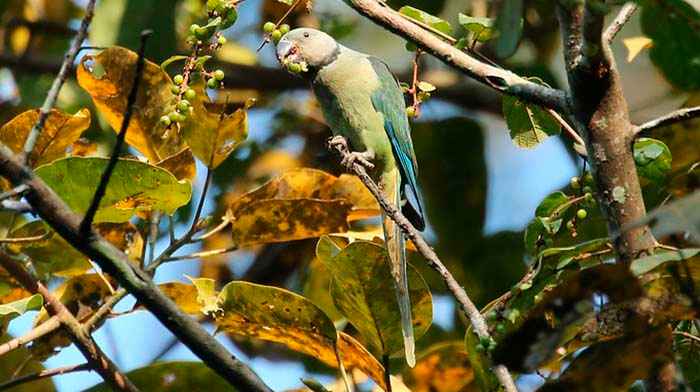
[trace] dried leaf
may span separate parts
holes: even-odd
[[[626,57],[627,62],[631,62],[644,50],[649,48],[653,45],[653,41],[649,38],[644,36],[637,36],[623,39],[622,41],[628,52]]]
[[[29,157],[29,161],[32,166],[36,166],[54,161],[65,156],[72,144],[79,139],[81,133],[89,127],[91,118],[89,109],[82,109],[72,116],[56,109],[52,109],[41,132],[34,148]],[[0,129],[0,142],[16,153],[22,152],[28,134],[39,118],[39,110],[35,109],[23,112],[5,124]]]
[[[188,180],[192,183],[196,175],[196,165],[190,148],[186,148],[181,151],[171,156],[164,159],[155,165],[162,168],[173,174],[178,180]]]
[[[185,146],[177,132],[167,130],[159,121],[160,117],[174,108],[174,96],[170,90],[172,83],[168,75],[156,64],[146,61],[135,105],[135,109],[126,134],[126,141],[143,154],[152,162],[159,162],[181,151]],[[90,94],[97,108],[116,133],[120,130],[129,92],[132,86],[138,54],[123,47],[111,47],[95,55],[85,55],[77,69],[77,78],[79,85]]]

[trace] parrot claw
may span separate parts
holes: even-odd
[[[345,155],[342,160],[341,164],[343,164],[348,170],[352,170],[354,164],[357,163],[363,166],[367,169],[373,169],[375,165],[371,162],[375,157],[374,151],[368,150],[364,152],[350,152]]]
[[[332,137],[327,140],[327,143],[330,148],[333,148],[338,150],[342,152],[346,152],[348,151],[348,147],[346,139],[342,136],[338,135]]]

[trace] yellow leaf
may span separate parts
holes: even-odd
[[[73,115],[52,109],[33,150],[28,160],[33,167],[65,157],[69,147],[78,140],[82,132],[89,127],[91,118],[89,109],[82,109]],[[0,142],[16,153],[21,152],[30,131],[39,118],[39,110],[35,109],[23,112],[5,124],[0,129]]]
[[[223,112],[213,111],[213,106],[210,112],[209,101],[201,83],[189,85],[197,92],[196,98],[191,103],[193,109],[192,113],[183,124],[182,135],[191,149],[193,154],[207,166],[211,168],[216,168],[247,138],[248,128],[247,110],[254,104],[254,100],[248,100],[243,107],[230,114]]]
[[[196,165],[190,148],[184,148],[183,150],[157,163],[156,166],[166,169],[179,180],[185,179],[192,182],[196,175]]]
[[[407,372],[406,382],[414,392],[455,392],[478,391],[477,385],[470,385],[475,379],[463,341],[440,343],[432,346],[419,356],[416,366]]]
[[[206,315],[214,314],[222,310],[218,305],[218,298],[215,284],[216,284],[215,280],[206,278],[195,278],[185,275],[193,284],[197,291],[197,301],[201,307],[200,311]]]
[[[628,51],[627,58],[627,62],[631,62],[644,50],[652,47],[653,41],[645,36],[640,36],[623,39],[623,43]]]
[[[97,232],[113,245],[124,252],[128,257],[131,263],[139,266],[144,244],[144,241],[137,227],[133,224],[129,222],[121,223],[110,223],[104,222],[96,225]]]
[[[170,90],[172,83],[168,75],[156,64],[146,61],[135,105],[135,109],[126,134],[126,141],[142,153],[152,162],[159,162],[183,150],[185,146],[183,141],[176,131],[166,129],[159,121],[161,116],[172,111],[174,104],[174,96]],[[90,94],[97,108],[116,133],[120,130],[129,92],[133,83],[137,54],[123,47],[111,47],[95,55],[85,55],[77,69],[77,79],[80,86]]]
[[[198,294],[195,286],[180,282],[166,282],[168,283],[159,284],[158,287],[161,292],[168,297],[184,312],[191,315],[201,315],[202,306],[197,299]]]

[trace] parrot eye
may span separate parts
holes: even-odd
[[[307,38],[311,35],[307,32],[306,32],[303,34],[305,38]]]

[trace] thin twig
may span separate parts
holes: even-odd
[[[207,239],[221,231],[227,227],[231,224],[231,222],[230,218],[226,216],[222,218],[222,222],[218,225],[208,232],[204,234],[199,237],[195,238],[192,239],[192,242],[198,242],[203,241]]]
[[[0,194],[0,201],[10,198],[16,197],[21,195],[29,189],[29,187],[23,184],[8,191],[1,193]]]
[[[58,329],[61,325],[59,318],[55,316],[50,317],[50,318],[21,336],[15,338],[0,345],[0,357],[11,351],[50,333]]]
[[[700,337],[694,335],[683,331],[674,331],[673,334],[685,337],[692,340],[696,343],[700,343]]]
[[[85,16],[84,16],[77,34],[65,56],[59,72],[55,79],[39,112],[39,117],[36,124],[32,128],[25,142],[23,149],[23,153],[20,157],[21,162],[27,163],[30,155],[33,150],[46,122],[51,110],[54,106],[62,86],[66,80],[73,63],[82,44],[87,35],[87,31],[93,17],[96,0],[89,0],[85,8]]]
[[[352,168],[354,172],[377,200],[383,210],[402,230],[413,243],[418,251],[426,260],[429,266],[439,273],[447,287],[459,304],[461,309],[469,319],[475,333],[481,338],[490,339],[487,323],[478,309],[471,300],[463,288],[455,279],[420,233],[400,211],[384,197],[376,184],[367,173],[364,167],[358,163],[353,163]],[[507,369],[501,365],[494,367],[494,372],[505,390],[509,392],[518,391]],[[345,160],[351,155],[345,144],[335,144],[334,147]]]
[[[152,263],[153,259],[155,256],[156,247],[156,243],[158,238],[160,218],[161,216],[158,211],[154,211],[151,215],[150,220],[150,226],[148,236],[149,258],[148,264]]]
[[[144,57],[145,53],[145,45],[148,38],[153,32],[150,30],[146,30],[141,33],[140,45],[133,82],[128,96],[127,103],[120,130],[109,161],[103,173],[90,205],[80,225],[80,231],[85,234],[90,232],[92,223],[101,201],[105,194],[112,174],[118,162],[119,153],[123,147],[126,134],[132,116],[143,71],[145,61]]]
[[[124,289],[119,289],[115,293],[105,300],[105,301],[91,317],[83,324],[83,328],[89,333],[93,331],[96,325],[102,321],[111,311],[111,310],[119,301],[125,297],[129,293]]]
[[[163,260],[163,262],[181,261],[182,260],[197,259],[225,254],[238,250],[240,248],[236,245],[226,248],[217,249],[193,253],[188,255],[176,256],[169,257]]]
[[[88,362],[81,364],[68,366],[45,370],[39,372],[16,378],[0,384],[0,391],[3,391],[19,385],[43,379],[65,374],[84,371],[89,371],[93,369]]]
[[[551,109],[547,108],[547,112],[560,124],[567,134],[568,136],[572,138],[575,143],[581,146],[585,147],[585,143],[582,137],[568,123],[568,122],[563,119],[557,112]]]
[[[42,283],[37,280],[20,264],[5,253],[0,252],[0,265],[12,275],[28,291],[41,294],[44,298],[47,310],[53,315],[57,316],[69,335],[71,339],[92,366],[114,390],[135,392],[139,390],[131,382],[101,350],[85,331],[80,323],[66,307],[63,303],[58,300]]]
[[[608,26],[603,35],[603,40],[608,43],[612,41],[625,24],[627,23],[638,7],[637,3],[631,2],[624,4],[618,14],[610,25]]]
[[[635,135],[644,132],[650,131],[654,129],[684,121],[698,117],[700,117],[700,106],[695,106],[697,107],[684,108],[674,111],[665,115],[649,121],[637,127],[634,131]]]
[[[46,239],[52,234],[49,232],[39,235],[27,237],[11,238],[0,238],[0,244],[9,243],[28,243],[41,241]]]

